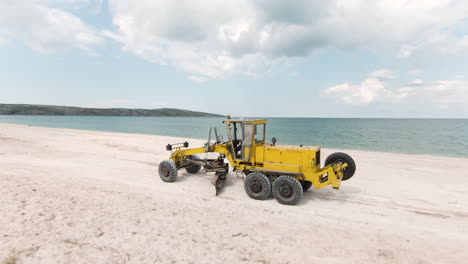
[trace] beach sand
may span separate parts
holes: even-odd
[[[163,183],[157,173],[157,164],[170,156],[164,147],[168,143],[182,142],[186,139],[150,135],[144,135],[47,128],[20,125],[0,124],[0,263],[452,263],[468,263],[468,159],[358,151],[347,151],[357,162],[357,172],[352,179],[343,183],[339,191],[328,188],[306,192],[302,201],[296,206],[281,205],[272,198],[265,201],[252,200],[245,194],[242,179],[231,172],[223,192],[216,198],[210,172],[190,175],[181,169],[177,183]],[[192,146],[201,146],[204,140],[189,140]],[[335,150],[323,149],[322,160]]]

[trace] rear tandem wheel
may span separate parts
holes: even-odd
[[[294,205],[299,202],[303,195],[303,188],[300,182],[295,178],[291,176],[279,176],[273,183],[273,195],[278,202],[282,204],[289,205]]]
[[[270,181],[267,176],[262,173],[258,172],[252,172],[247,175],[244,181],[244,187],[246,192],[250,198],[258,200],[264,200],[268,198],[271,194],[272,186]]]

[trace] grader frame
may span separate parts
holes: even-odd
[[[302,192],[313,186],[317,189],[330,185],[335,189],[339,189],[342,181],[352,177],[355,170],[355,164],[351,157],[343,153],[334,153],[327,158],[325,166],[321,168],[321,147],[287,146],[277,146],[275,137],[272,144],[266,142],[266,120],[224,120],[228,138],[224,141],[215,128],[210,128],[208,141],[203,147],[195,148],[188,148],[188,142],[167,145],[166,149],[172,151],[171,156],[160,168],[160,176],[165,181],[175,181],[174,171],[184,168],[191,173],[197,173],[202,166],[208,172],[215,172],[215,176],[212,182],[216,188],[217,196],[227,176],[230,164],[234,171],[242,172],[246,175],[245,188],[251,198],[262,200],[268,197],[272,191],[279,202],[285,204],[296,204],[302,196]],[[201,159],[196,154],[215,152],[220,154],[217,159]],[[292,199],[281,199],[281,194],[289,195],[296,194]],[[280,178],[283,184],[275,189],[275,181]],[[211,137],[213,132],[215,139],[213,143]],[[224,162],[224,158],[228,160],[229,164]],[[301,185],[301,191],[296,187]]]

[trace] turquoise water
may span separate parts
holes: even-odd
[[[362,150],[415,154],[428,154],[445,156],[468,157],[468,119],[365,119],[343,118],[268,118],[267,131],[267,140],[276,137],[279,144],[300,145],[316,145],[330,148]],[[225,129],[222,123],[223,118],[191,117],[107,117],[85,116],[0,116],[0,123],[28,124],[38,126],[132,133],[154,134],[159,135],[198,138],[203,139],[207,137],[209,126],[215,126],[224,133]]]

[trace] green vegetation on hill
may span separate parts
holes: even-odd
[[[201,117],[216,117],[222,115],[171,108],[151,109],[137,109],[115,108],[87,108],[64,106],[42,105],[16,104],[0,104],[0,115],[62,115],[85,116],[166,116]]]

